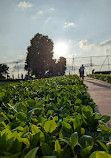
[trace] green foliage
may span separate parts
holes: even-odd
[[[7,87],[0,87],[0,152],[0,158],[26,158],[30,157],[37,158],[70,158],[74,157],[82,158],[105,157],[110,156],[111,152],[111,144],[110,140],[111,134],[111,129],[106,125],[110,118],[106,115],[100,116],[96,113],[94,109],[95,105],[90,97],[86,93],[86,87],[83,83],[78,76],[63,76],[59,77],[37,80],[32,80],[25,82],[23,81],[19,83],[15,84],[7,85]]]
[[[111,83],[111,75],[107,74],[92,74],[87,76],[90,77],[100,80],[104,81],[108,83]]]
[[[8,73],[9,67],[5,64],[0,64],[0,79],[5,79],[6,77],[4,76],[9,74]]]

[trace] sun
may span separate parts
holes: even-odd
[[[59,58],[61,56],[65,57],[66,56],[68,47],[66,43],[64,42],[59,42],[55,44],[54,49],[54,56],[55,58]]]

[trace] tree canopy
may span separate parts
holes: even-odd
[[[6,77],[4,76],[10,74],[8,73],[9,67],[5,64],[0,64],[0,79],[5,79]]]
[[[56,60],[53,60],[49,69],[50,74],[52,74],[52,76],[63,75],[65,74],[66,66],[66,58],[62,57],[60,57],[57,63]]]
[[[27,49],[28,52],[27,53],[25,69],[29,72],[27,73],[32,73],[30,74],[37,76],[35,77],[44,76],[45,72],[46,71],[48,70],[50,65],[51,65],[53,54],[53,44],[52,40],[47,37],[49,36],[45,36],[38,33],[38,34],[35,35],[30,42],[31,44]]]
[[[66,66],[66,58],[62,57],[60,57],[58,62],[57,65],[57,72],[60,72],[61,75],[64,75],[65,74]]]
[[[47,72],[52,75],[50,76],[56,76],[59,72],[62,76],[65,72],[66,68],[66,59],[64,57],[60,57],[59,61],[57,63],[53,58],[53,44],[52,40],[47,37],[49,36],[45,36],[41,34],[37,33],[32,39],[30,42],[30,46],[27,49],[27,53],[25,65],[25,70],[29,71],[28,72],[28,75],[34,75],[38,78],[40,77],[44,77],[47,70]]]

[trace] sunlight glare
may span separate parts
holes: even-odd
[[[54,55],[57,59],[58,58],[61,56],[65,57],[66,56],[68,47],[66,43],[64,42],[60,42],[56,44],[55,43],[54,50]]]

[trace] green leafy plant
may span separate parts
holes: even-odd
[[[35,80],[23,81],[19,83],[9,84],[3,87],[0,87],[0,158],[26,158],[30,157],[35,158],[72,158],[72,157],[76,158],[103,157],[111,155],[111,145],[110,141],[111,133],[111,128],[107,127],[107,123],[111,117],[105,115],[101,116],[95,112],[95,104],[86,92],[86,86],[84,85],[82,80],[80,80],[78,76],[74,75],[75,76],[66,76],[50,78]]]

